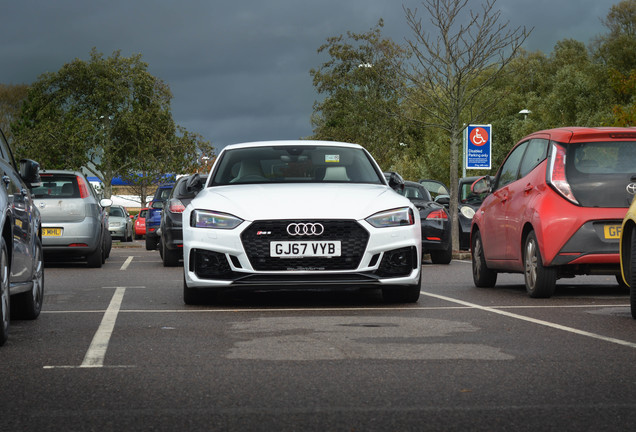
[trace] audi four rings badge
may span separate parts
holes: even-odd
[[[631,183],[627,185],[626,189],[628,193],[633,195],[636,194],[636,183]]]
[[[287,226],[287,233],[292,236],[304,235],[313,236],[311,235],[319,236],[324,233],[324,226],[319,223],[292,223]]]

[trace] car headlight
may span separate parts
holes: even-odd
[[[377,213],[367,218],[366,221],[373,226],[377,228],[392,227],[408,225],[413,225],[415,220],[412,208],[407,207],[384,211]]]
[[[190,226],[201,228],[224,229],[233,229],[240,225],[243,221],[243,220],[230,214],[205,210],[193,210],[190,217]]]
[[[472,219],[475,214],[475,210],[471,207],[467,206],[462,206],[460,209],[461,214],[468,219]]]

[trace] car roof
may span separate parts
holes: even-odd
[[[240,148],[264,147],[269,146],[335,146],[355,148],[364,148],[357,144],[333,141],[309,140],[275,140],[273,141],[261,141],[232,144],[225,147],[224,150],[228,150]]]
[[[552,140],[564,143],[574,141],[578,142],[588,140],[621,139],[619,138],[636,139],[636,127],[562,127],[537,131],[524,137],[521,141],[540,135],[549,135]]]

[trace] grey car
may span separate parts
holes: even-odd
[[[109,221],[109,230],[112,237],[117,238],[124,242],[133,241],[133,221],[125,207],[118,205],[113,205],[108,209]]]
[[[49,170],[40,172],[41,186],[33,188],[34,202],[40,211],[42,220],[42,240],[45,260],[55,260],[73,258],[81,258],[86,261],[89,267],[101,267],[110,253],[111,239],[108,229],[108,219],[104,208],[111,205],[112,201],[108,199],[100,200],[84,174],[78,171],[54,170]]]
[[[7,342],[10,318],[34,320],[40,315],[44,294],[44,273],[40,232],[41,223],[39,211],[33,204],[30,188],[39,182],[39,164],[30,160],[21,160],[18,166],[15,161],[11,149],[6,140],[4,135],[0,129],[0,170],[3,174],[3,186],[0,190],[0,346]]]

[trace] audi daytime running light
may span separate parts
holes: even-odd
[[[240,225],[243,221],[243,220],[230,214],[205,210],[193,210],[190,219],[190,226],[200,228],[225,229],[233,229]]]
[[[414,215],[411,209],[407,207],[403,208],[395,209],[377,213],[367,218],[366,221],[373,226],[377,228],[392,227],[409,225],[413,225],[415,220]]]

